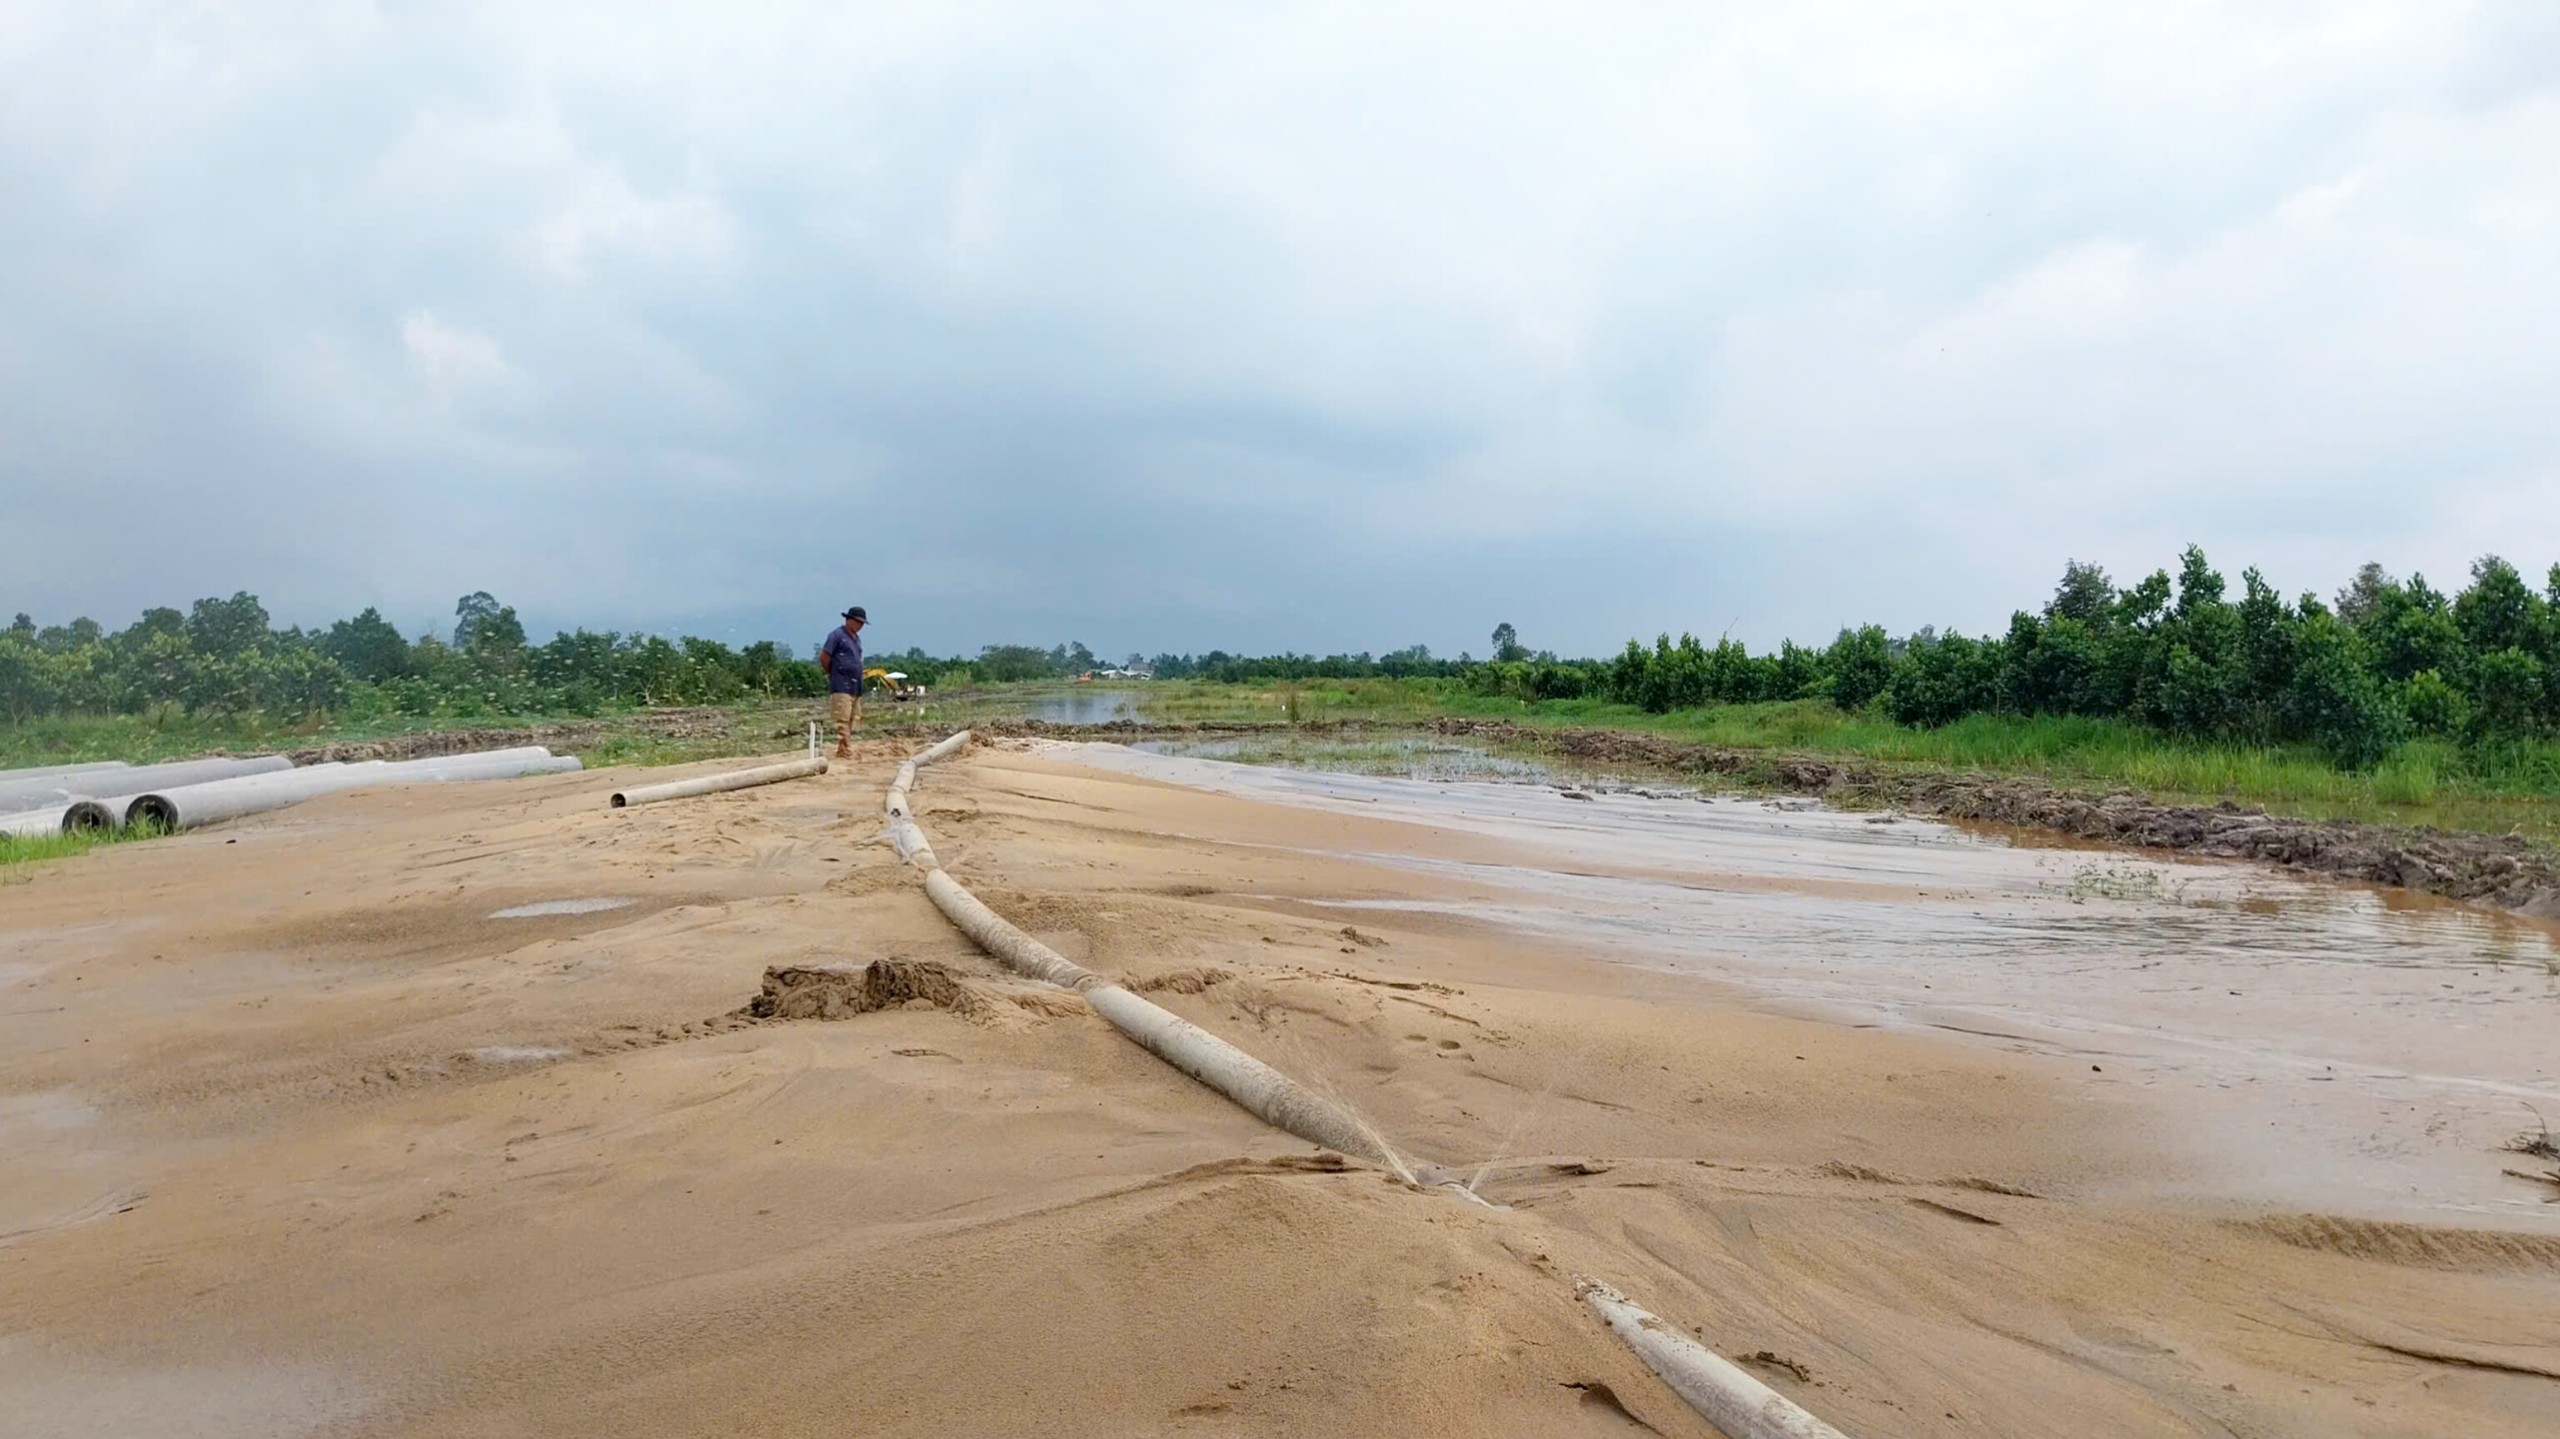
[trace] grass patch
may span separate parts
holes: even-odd
[[[167,706],[157,711],[133,715],[54,717],[0,726],[0,769],[111,760],[140,764],[199,757],[219,752],[245,754],[302,749],[333,742],[351,742],[460,729],[577,722],[577,716],[498,716],[463,719],[395,716],[380,719],[280,722],[261,716],[189,716]]]
[[[0,884],[30,877],[32,866],[52,861],[77,857],[100,848],[158,837],[161,830],[138,826],[121,830],[33,836],[0,836]]]

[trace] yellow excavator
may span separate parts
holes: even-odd
[[[864,671],[864,687],[867,694],[883,695],[894,701],[905,701],[920,698],[924,693],[923,687],[913,683],[905,673],[872,666]]]

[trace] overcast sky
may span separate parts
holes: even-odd
[[[128,622],[142,607],[246,588],[305,624],[373,605],[410,631],[485,587],[543,632],[573,624],[813,641],[845,602],[869,605],[875,648],[1082,639],[1102,650],[1474,648],[1504,619],[1533,645],[1591,652],[1664,629],[1822,640],[1846,621],[1997,629],[2077,555],[2137,575],[2198,540],[2233,574],[2253,561],[2283,588],[2331,590],[2364,558],[2447,582],[2488,549],[2539,572],[2560,554],[2560,5],[2176,0],[2138,4],[1199,5],[230,3],[0,3],[0,609]]]

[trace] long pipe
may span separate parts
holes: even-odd
[[[318,765],[168,789],[136,796],[126,808],[126,823],[155,823],[176,831],[275,810],[326,794],[375,785],[503,778],[580,769],[575,757],[554,757],[537,745],[473,755],[438,756],[394,763],[378,761]]]
[[[1096,1012],[1157,1056],[1284,1131],[1386,1167],[1411,1183],[1415,1175],[1372,1130],[1349,1111],[1308,1091],[1266,1064],[1129,991],[1075,964],[999,917],[942,869],[912,814],[910,794],[918,768],[957,752],[970,742],[964,730],[901,765],[884,801],[893,843],[908,863],[924,870],[927,895],[962,932],[1016,972],[1078,991]],[[1597,1281],[1585,1280],[1577,1287],[1601,1318],[1689,1405],[1731,1439],[1846,1439],[1838,1431]]]
[[[128,762],[119,760],[76,762],[0,769],[0,784],[55,775],[95,772],[131,767]]]
[[[583,770],[583,763],[576,756],[554,756],[538,745],[511,750],[431,757],[391,763],[388,776],[376,783],[409,783],[458,781],[543,775]]]
[[[28,771],[11,771],[0,775],[0,811],[12,811],[60,802],[56,791],[68,788],[78,793],[84,783],[100,782],[104,777],[131,772],[133,767],[119,763],[74,766]]]
[[[380,760],[352,763],[323,763],[271,774],[238,777],[150,792],[133,797],[126,806],[125,820],[128,825],[151,824],[171,830],[184,830],[264,812],[375,781],[389,766]]]
[[[0,836],[30,837],[60,833],[69,829],[68,814],[76,805],[93,803],[87,800],[70,804],[49,806],[0,816]]]
[[[770,784],[825,773],[829,762],[824,758],[806,758],[679,781],[635,787],[611,794],[610,807],[620,808]]]
[[[923,870],[927,895],[954,925],[993,956],[1019,973],[1077,991],[1096,1013],[1149,1051],[1278,1128],[1335,1151],[1379,1165],[1411,1183],[1414,1173],[1369,1126],[1343,1107],[1320,1096],[1228,1042],[1072,962],[997,915],[942,869],[912,816],[908,794],[918,766],[949,756],[969,744],[970,733],[964,730],[902,765],[885,801],[893,842],[907,862]]]
[[[81,795],[20,814],[0,817],[0,833],[22,835],[117,828],[144,818],[169,827],[186,828],[211,819],[176,824],[173,796],[203,802],[223,800],[244,793],[284,795],[283,804],[348,786],[347,771],[388,769],[378,761],[366,766],[326,764],[294,769],[288,761],[284,767],[138,793],[125,789],[105,796]],[[372,782],[359,778],[351,783]]]
[[[244,758],[222,758],[166,763],[75,777],[51,790],[35,803],[63,807],[63,830],[119,827],[132,797],[143,793],[194,784],[290,770],[293,762],[281,754]]]
[[[1609,1328],[1698,1413],[1731,1439],[1844,1439],[1841,1433],[1714,1352],[1690,1339],[1605,1284],[1585,1279],[1576,1287]]]

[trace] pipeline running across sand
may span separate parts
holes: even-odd
[[[827,759],[814,757],[652,785],[634,787],[612,793],[609,803],[614,809],[770,784],[827,772]]]
[[[920,767],[960,753],[973,739],[964,729],[900,764],[884,801],[889,839],[904,861],[922,871],[927,895],[948,920],[991,955],[1018,973],[1078,992],[1103,1019],[1163,1060],[1283,1131],[1385,1169],[1418,1188],[1426,1182],[1359,1116],[1196,1025],[1071,961],[996,914],[943,869],[912,813],[910,794]],[[1845,1439],[1838,1431],[1604,1284],[1584,1279],[1576,1290],[1608,1327],[1689,1406],[1732,1439]],[[1433,1176],[1428,1183],[1482,1203],[1467,1186]]]
[[[901,766],[884,802],[892,841],[905,861],[923,871],[927,895],[954,925],[1002,963],[1020,973],[1079,993],[1094,1011],[1152,1053],[1276,1127],[1327,1148],[1379,1166],[1409,1183],[1419,1183],[1411,1167],[1366,1123],[1346,1108],[1317,1094],[1237,1047],[1109,980],[1071,962],[999,916],[944,871],[912,817],[908,793],[919,765],[955,754],[971,740],[963,730]]]

